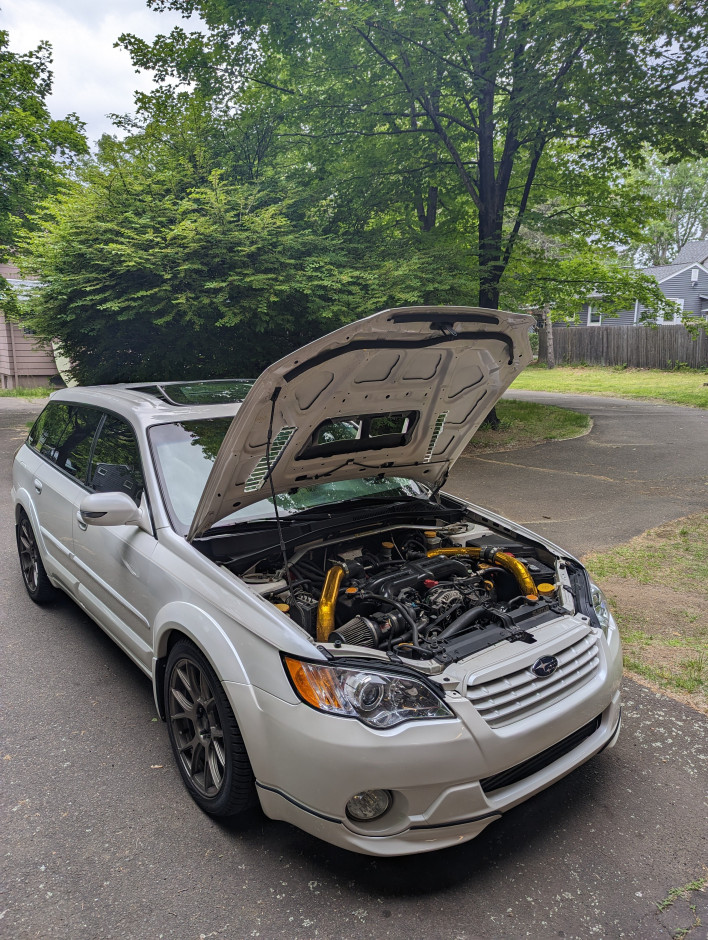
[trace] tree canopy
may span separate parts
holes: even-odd
[[[39,231],[27,237],[28,263],[48,284],[33,300],[31,325],[43,336],[59,338],[81,381],[255,373],[278,355],[346,321],[387,306],[434,302],[518,307],[553,305],[554,317],[574,315],[591,296],[608,315],[638,299],[651,312],[664,313],[664,298],[655,282],[619,265],[616,250],[639,242],[644,224],[660,211],[633,168],[641,166],[647,145],[668,161],[705,155],[708,144],[708,103],[700,90],[708,81],[706,0],[673,4],[659,0],[349,0],[154,0],[153,7],[200,12],[208,25],[207,35],[177,29],[149,44],[132,35],[120,38],[138,68],[152,69],[159,83],[154,93],[138,96],[136,116],[119,118],[126,141],[104,140],[99,154],[71,190],[46,203]]]
[[[592,184],[604,184],[619,167],[637,159],[644,141],[664,155],[685,156],[706,152],[708,113],[704,90],[708,82],[708,11],[704,0],[675,4],[646,0],[382,0],[373,5],[367,0],[285,0],[276,4],[250,0],[153,0],[152,6],[201,13],[212,30],[206,48],[180,30],[150,46],[130,36],[123,39],[139,66],[157,67],[158,73],[200,82],[214,94],[233,100],[245,79],[279,91],[287,103],[291,138],[310,140],[315,161],[345,148],[372,154],[366,139],[386,139],[374,177],[405,172],[420,226],[434,227],[442,190],[448,202],[460,198],[468,217],[474,219],[479,304],[496,308],[522,227],[534,222],[538,206],[553,200],[560,191],[553,185],[562,177],[571,220],[574,201],[585,214],[598,204]]]
[[[19,231],[28,226],[32,210],[49,195],[56,193],[79,157],[88,152],[82,123],[74,113],[60,120],[52,119],[46,104],[52,83],[50,46],[44,42],[28,53],[14,53],[9,50],[8,31],[0,30],[0,261],[5,258],[7,250],[15,246]]]
[[[635,171],[634,178],[641,188],[662,210],[656,217],[647,219],[639,239],[633,242],[626,253],[626,257],[637,263],[656,265],[670,264],[686,243],[694,239],[708,239],[708,159],[686,160],[673,164],[667,163],[656,154],[648,152],[644,164]]]
[[[44,279],[45,287],[33,293],[24,317],[39,335],[58,338],[61,352],[73,362],[73,376],[83,383],[256,374],[281,355],[349,320],[412,297],[423,303],[439,297],[448,302],[461,302],[472,280],[454,259],[445,261],[442,242],[429,247],[420,235],[393,247],[383,244],[377,232],[344,232],[312,192],[304,192],[273,169],[284,156],[283,149],[264,145],[256,160],[252,141],[267,137],[266,128],[252,124],[250,114],[226,128],[214,119],[207,102],[195,96],[183,95],[152,103],[151,118],[122,143],[104,138],[97,161],[82,174],[79,182],[46,205],[39,229],[25,239],[26,263]]]

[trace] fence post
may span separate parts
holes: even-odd
[[[546,361],[548,369],[553,369],[555,365],[553,326],[550,314],[550,308],[547,303],[542,310],[543,319],[546,335]]]

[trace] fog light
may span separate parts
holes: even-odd
[[[368,821],[379,818],[389,810],[392,802],[391,794],[385,790],[371,790],[358,793],[351,797],[346,806],[346,813],[352,819],[358,821]]]

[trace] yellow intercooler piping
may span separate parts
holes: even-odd
[[[317,642],[326,642],[335,625],[335,610],[338,593],[342,579],[348,572],[346,565],[336,563],[327,572],[318,606],[317,617]]]
[[[326,642],[335,626],[335,611],[337,599],[343,577],[349,572],[345,563],[335,563],[327,572],[317,610],[317,642]],[[508,571],[515,576],[522,595],[537,597],[537,588],[526,566],[510,554],[500,551],[489,551],[484,554],[491,563]],[[454,547],[452,548],[439,548],[428,551],[426,557],[464,555],[476,559],[482,556],[483,549],[479,547]]]
[[[526,566],[520,561],[508,553],[499,551],[489,552],[486,556],[491,563],[508,571],[515,577],[523,595],[537,597],[537,591],[536,586]],[[427,552],[427,558],[439,555],[446,555],[451,556],[463,554],[478,560],[482,556],[483,549],[479,547],[456,547],[452,548],[438,548]]]

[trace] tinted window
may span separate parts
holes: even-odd
[[[89,477],[89,487],[98,492],[125,492],[138,503],[143,489],[143,477],[137,441],[130,425],[124,420],[112,415],[107,415],[96,441]]]
[[[85,483],[91,449],[96,429],[101,417],[101,412],[95,409],[75,406],[60,402],[51,402],[45,409],[35,423],[28,438],[28,443],[60,468]]]

